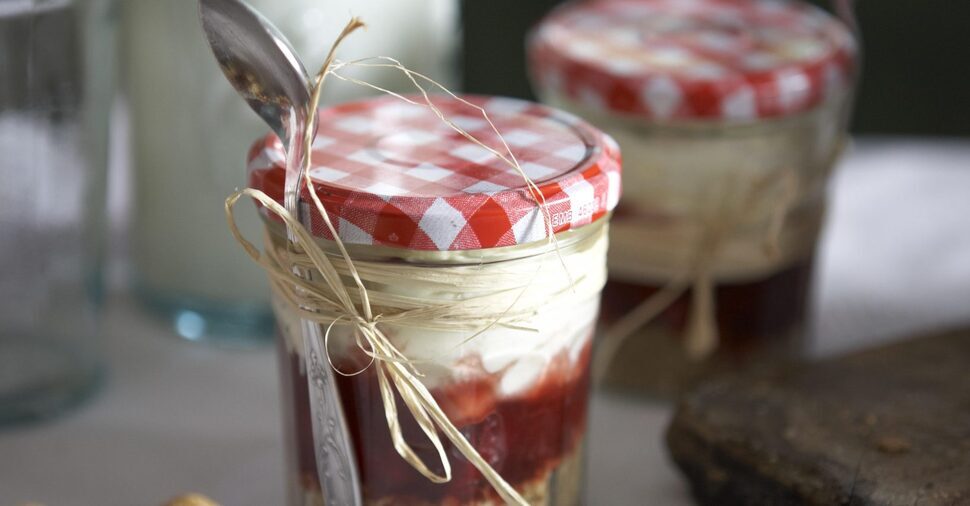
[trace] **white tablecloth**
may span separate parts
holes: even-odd
[[[178,492],[197,491],[210,495],[227,506],[280,506],[283,495],[282,452],[276,371],[272,349],[249,351],[217,349],[179,341],[161,324],[146,317],[121,294],[111,299],[106,318],[106,345],[111,369],[106,385],[95,399],[65,416],[34,426],[0,429],[0,506],[36,501],[51,506],[155,506]],[[970,323],[970,142],[884,138],[858,141],[834,181],[834,198],[821,256],[814,320],[818,336],[813,349],[816,354],[834,353],[905,335],[910,331]],[[669,407],[598,394],[594,397],[590,437],[589,504],[674,506],[691,503],[685,486],[667,460],[661,437],[670,413]]]

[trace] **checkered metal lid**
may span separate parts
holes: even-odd
[[[782,116],[808,110],[824,101],[831,94],[848,89],[854,79],[857,50],[853,36],[844,24],[820,9],[801,2],[781,0],[606,0],[570,3],[550,13],[529,36],[530,69],[537,89],[576,101],[590,108],[662,121],[692,119],[746,121]]]
[[[390,96],[344,104],[319,110],[319,124],[312,151],[311,178],[341,239],[346,243],[387,245],[417,250],[469,250],[523,244],[548,237],[544,218],[523,177],[499,157],[459,135],[424,105],[412,105]],[[513,99],[469,96],[461,98],[483,108],[514,154],[522,170],[533,180],[546,200],[555,233],[599,220],[616,205],[620,191],[620,150],[612,139],[574,116],[533,103]],[[283,145],[272,134],[254,144],[249,155],[250,185],[282,202],[285,167]],[[479,110],[446,96],[432,96],[433,103],[448,119],[497,152],[506,152],[500,140]],[[302,196],[304,221],[315,235],[332,238],[304,187]]]

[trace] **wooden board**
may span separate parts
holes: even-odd
[[[749,377],[726,379],[700,387],[683,399],[667,432],[667,444],[672,457],[687,477],[697,500],[704,505],[858,505],[943,506],[970,505],[970,329],[919,338],[847,356]]]

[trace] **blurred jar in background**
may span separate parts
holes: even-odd
[[[530,68],[536,89],[546,102],[580,114],[615,137],[623,150],[625,191],[611,226],[610,279],[603,298],[601,363],[615,354],[616,360],[604,371],[610,384],[662,396],[674,396],[692,383],[712,374],[790,358],[800,353],[815,249],[824,211],[826,181],[844,145],[856,68],[856,43],[846,26],[820,9],[798,2],[741,0],[721,1],[622,0],[568,5],[552,12],[532,34],[529,47]]]
[[[225,82],[205,42],[198,19],[197,2],[190,0],[131,0],[123,3],[124,62],[127,94],[131,117],[135,188],[134,217],[131,229],[135,292],[152,308],[171,319],[178,334],[189,339],[243,344],[270,340],[273,325],[266,281],[228,232],[223,211],[224,199],[237,188],[245,186],[245,155],[248,141],[269,130]],[[448,83],[452,78],[451,61],[455,40],[455,18],[451,0],[361,1],[255,0],[248,2],[280,28],[294,46],[312,75],[323,61],[333,39],[353,14],[362,17],[369,26],[368,36],[351,38],[339,56],[345,59],[383,54],[395,56],[410,68]],[[412,89],[397,73],[356,74],[390,89]],[[335,85],[327,87],[323,101],[335,102],[363,94],[360,87]],[[256,215],[251,209],[240,209],[242,229],[256,235],[260,229]]]
[[[102,299],[102,253],[104,236],[108,113],[113,89],[115,12],[111,0],[63,0],[42,2],[13,0],[0,3],[0,266],[0,423],[34,419],[55,413],[83,398],[97,384],[102,363],[98,340],[98,315]]]

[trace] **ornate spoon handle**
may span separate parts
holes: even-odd
[[[335,382],[334,372],[327,361],[319,326],[311,322],[302,321],[304,340],[305,360],[312,420],[314,447],[319,479],[326,505],[339,505],[358,506],[362,504],[359,480],[351,448],[349,435]]]

